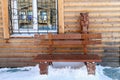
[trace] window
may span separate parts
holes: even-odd
[[[12,25],[10,29],[11,29],[13,35],[14,34],[26,34],[41,33],[46,33],[50,32],[57,33],[57,24],[58,26],[57,21],[57,0],[11,0],[9,6],[11,7],[9,12],[9,14],[10,12],[12,17],[10,18],[11,22],[11,26]]]

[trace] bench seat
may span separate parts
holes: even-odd
[[[96,68],[95,64],[96,66],[95,62],[101,62],[102,61],[100,56],[93,54],[86,54],[88,55],[82,54],[40,54],[36,56],[33,60],[33,62],[38,62],[39,63],[40,73],[41,74],[48,74],[48,68],[49,64],[52,64],[52,62],[84,62],[86,65],[88,72],[88,74],[95,74],[95,70]]]
[[[97,55],[93,54],[86,54],[88,55],[80,54],[40,54],[36,56],[33,61],[38,62],[63,62],[61,61],[66,62],[101,62],[101,58]]]

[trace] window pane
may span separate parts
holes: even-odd
[[[33,19],[32,14],[32,0],[18,0],[18,11],[19,15],[18,13],[19,19],[18,17],[19,25],[19,29],[32,29],[33,28],[32,24],[33,20],[32,22]]]
[[[9,3],[9,13],[11,16],[10,18],[11,22],[11,26],[13,26],[9,29],[11,29],[13,34],[22,34],[26,33],[27,34],[42,33],[46,33],[50,32],[57,33],[57,0],[10,0],[11,3]]]
[[[57,0],[38,0],[38,26],[39,30],[56,30],[57,28],[57,8],[56,3],[57,5]]]

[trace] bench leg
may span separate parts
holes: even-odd
[[[95,62],[87,62],[86,65],[88,73],[89,74],[95,75],[95,72],[96,66]]]
[[[49,63],[47,62],[40,62],[39,64],[40,74],[48,74],[48,69]]]

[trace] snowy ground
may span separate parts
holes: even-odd
[[[118,68],[105,67],[99,66],[95,67],[97,68],[96,70],[96,74],[95,76],[91,75],[88,75],[87,72],[86,68],[84,65],[82,68],[78,69],[72,69],[69,67],[64,68],[60,69],[56,68],[52,68],[50,65],[49,70],[49,74],[47,75],[39,75],[39,70],[38,65],[33,67],[16,68],[4,68],[0,69],[0,80],[120,80],[120,67]]]

